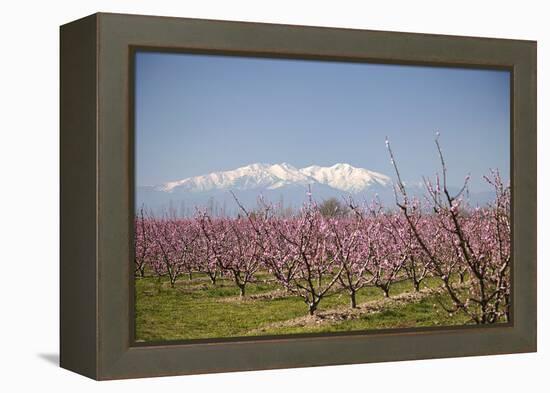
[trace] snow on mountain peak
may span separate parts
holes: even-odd
[[[316,165],[304,168],[299,171],[313,178],[318,182],[343,191],[354,193],[362,191],[370,186],[375,185],[387,186],[392,182],[388,176],[362,168],[357,168],[345,163],[338,163],[330,167],[321,167]]]
[[[246,190],[250,189],[263,188],[272,190],[287,186],[306,186],[310,184],[320,183],[345,192],[356,193],[362,191],[373,185],[387,186],[391,182],[390,178],[384,175],[361,168],[357,168],[345,163],[338,163],[330,167],[323,167],[315,165],[300,169],[284,162],[279,164],[255,163],[232,170],[227,171],[215,172],[209,174],[166,183],[156,187],[157,190],[167,192],[204,192],[225,189]]]

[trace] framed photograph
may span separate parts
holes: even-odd
[[[536,42],[525,41],[97,13],[61,27],[61,366],[95,379],[109,379],[526,352],[536,351]]]

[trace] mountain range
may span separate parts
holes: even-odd
[[[310,188],[314,198],[318,201],[333,197],[339,198],[351,196],[357,201],[368,200],[377,197],[385,204],[393,204],[394,200],[392,179],[386,175],[344,163],[340,163],[327,167],[314,165],[303,168],[297,168],[287,163],[274,164],[254,163],[233,170],[214,172],[208,174],[181,179],[154,186],[140,186],[136,188],[136,209],[145,206],[154,211],[168,208],[175,209],[182,215],[189,215],[194,213],[196,207],[206,207],[221,214],[228,215],[236,214],[238,207],[231,192],[233,192],[241,203],[249,208],[256,206],[258,197],[262,195],[265,199],[293,209],[299,207],[305,200],[307,192]],[[410,186],[412,194],[420,194],[422,191],[420,186]]]
[[[329,167],[311,166],[299,169],[287,163],[275,164],[266,164],[256,163],[228,171],[216,172],[205,175],[187,178],[163,184],[154,188],[159,191],[171,193],[199,193],[217,190],[242,190],[261,189],[274,190],[292,186],[306,186],[318,183],[345,192],[355,193],[363,191],[373,185],[379,185],[386,186],[391,183],[391,179],[386,176],[366,169],[354,167],[348,164],[340,163]]]

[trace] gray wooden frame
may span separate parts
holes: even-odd
[[[62,367],[99,380],[153,376],[264,369],[525,352],[536,350],[536,42],[528,41],[249,23],[98,13],[61,27],[61,275],[60,314],[61,337],[60,362]],[[513,240],[513,306],[511,324],[490,327],[472,327],[390,330],[340,334],[289,336],[197,341],[138,345],[133,341],[133,269],[131,255],[131,233],[133,214],[133,178],[132,53],[137,48],[156,48],[160,50],[212,52],[258,56],[283,57],[507,69],[512,72],[511,160]]]

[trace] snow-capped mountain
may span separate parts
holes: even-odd
[[[233,189],[238,190],[244,190],[260,188],[274,189],[293,184],[306,185],[310,183],[312,179],[302,173],[297,169],[290,165],[285,163],[272,165],[266,164],[256,163],[232,170],[220,172],[215,172],[205,175],[187,178],[181,180],[166,183],[157,187],[157,189],[167,192],[205,192],[213,190]]]
[[[332,197],[340,198],[350,194],[359,199],[376,195],[392,195],[391,178],[382,174],[342,163],[327,167],[314,165],[299,169],[287,163],[273,164],[255,163],[232,170],[216,172],[169,182],[160,185],[137,187],[136,194],[136,207],[144,206],[161,209],[171,206],[181,210],[182,206],[191,212],[197,206],[215,205],[221,209],[234,209],[235,202],[230,192],[234,192],[242,203],[253,207],[257,202],[257,198],[261,195],[274,202],[283,203],[285,207],[298,207],[304,202],[308,188],[312,190],[315,200],[321,200]]]
[[[361,168],[357,168],[345,163],[339,163],[330,167],[321,167],[316,165],[300,169],[300,172],[314,179],[318,182],[329,186],[339,190],[351,193],[356,193],[361,192],[374,185],[386,186],[391,185],[391,180],[388,176]]]
[[[290,186],[305,186],[317,184],[322,184],[346,193],[359,193],[374,185],[385,186],[392,184],[390,178],[382,174],[356,167],[343,163],[336,164],[330,167],[312,166],[300,169],[286,163],[276,164],[266,164],[256,163],[232,170],[212,173],[205,175],[187,178],[181,180],[165,183],[154,188],[159,191],[172,193],[191,192],[196,193],[217,190],[245,190],[260,189],[275,190]]]
[[[250,208],[257,206],[259,195],[286,208],[296,209],[306,200],[306,192],[311,188],[314,200],[320,201],[330,198],[346,198],[351,195],[355,201],[368,201],[376,197],[386,206],[394,206],[395,200],[392,181],[388,176],[362,168],[357,168],[345,163],[340,163],[327,167],[314,165],[299,169],[287,163],[275,164],[254,163],[240,168],[181,179],[154,186],[145,186],[137,187],[135,205],[137,209],[143,206],[161,212],[168,208],[175,209],[182,215],[192,215],[197,207],[206,207],[225,215],[237,214],[239,209],[230,191],[234,193],[240,202]],[[407,188],[410,196],[419,197],[425,194],[424,186],[415,182],[407,182]],[[490,193],[469,194],[472,203],[483,204],[490,200]]]

